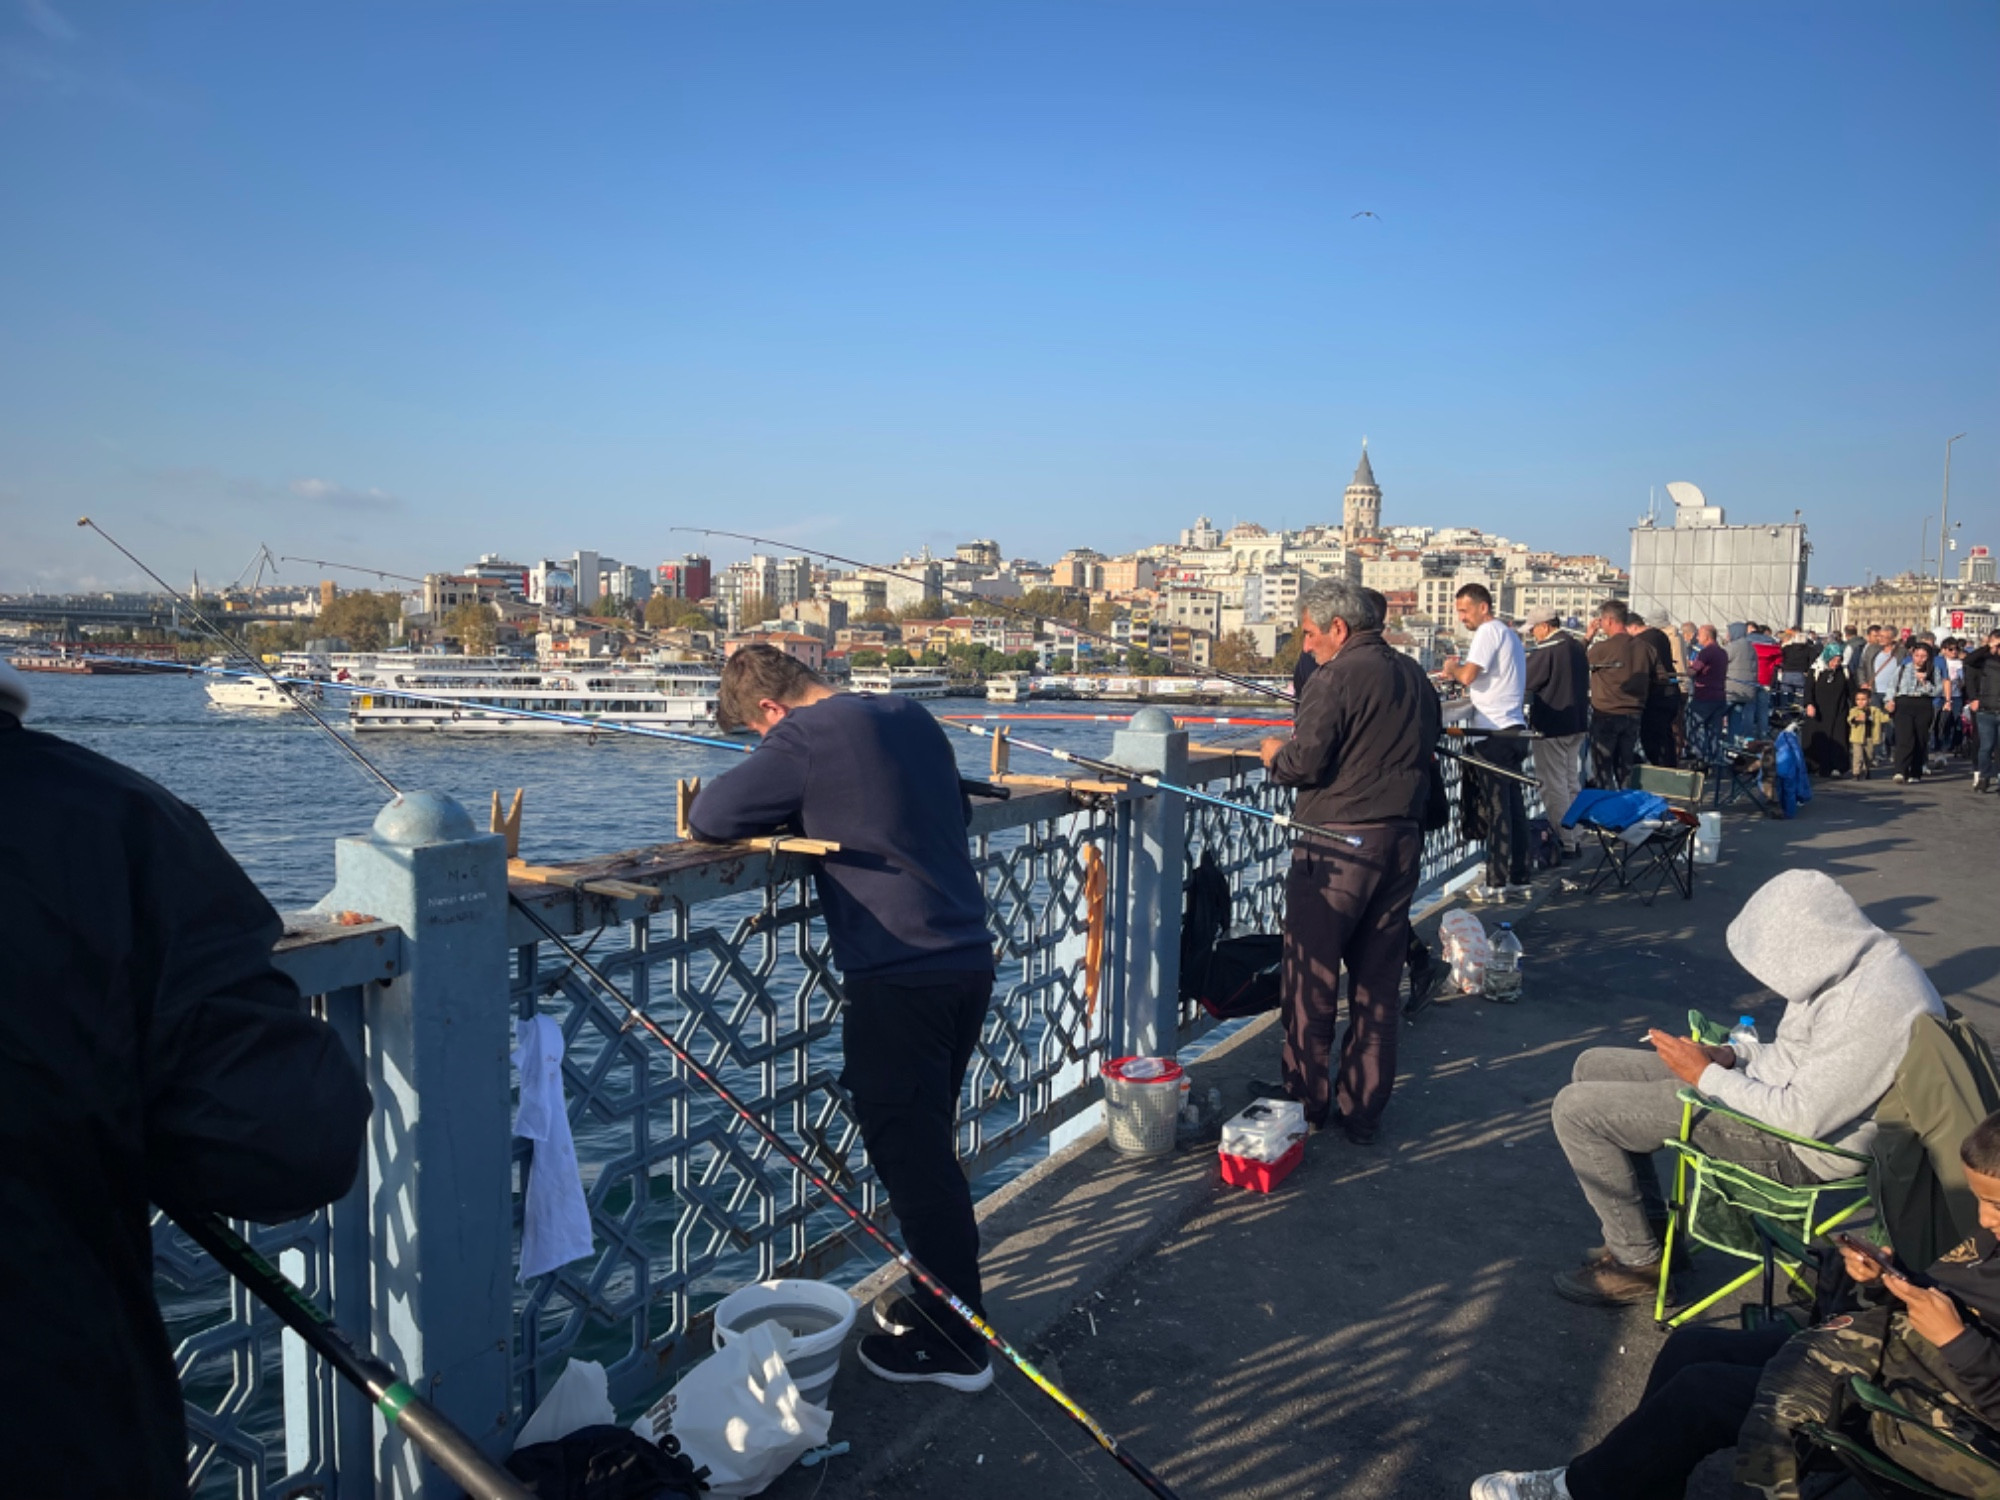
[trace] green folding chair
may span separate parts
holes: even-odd
[[[1674,1191],[1661,1262],[1654,1320],[1663,1329],[1677,1328],[1763,1275],[1772,1255],[1789,1280],[1806,1288],[1795,1258],[1771,1250],[1769,1239],[1759,1234],[1760,1219],[1809,1241],[1837,1227],[1870,1203],[1867,1155],[1778,1129],[1704,1096],[1692,1088],[1682,1088],[1677,1096],[1684,1106],[1680,1137],[1662,1143],[1676,1154]],[[1704,1152],[1691,1139],[1697,1110],[1723,1115],[1781,1141],[1852,1160],[1858,1168],[1852,1176],[1792,1186]],[[1751,1263],[1749,1268],[1720,1288],[1668,1318],[1667,1309],[1676,1236]],[[1690,1035],[1697,1041],[1719,1045],[1728,1033],[1697,1011],[1689,1011]],[[1836,1211],[1821,1218],[1822,1198],[1852,1198]]]

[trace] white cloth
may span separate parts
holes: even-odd
[[[1512,629],[1498,620],[1488,619],[1475,632],[1465,660],[1480,669],[1467,691],[1473,708],[1472,728],[1493,730],[1524,727],[1525,649],[1520,638]]]
[[[552,1017],[539,1016],[517,1023],[517,1049],[511,1056],[520,1076],[519,1101],[513,1133],[536,1142],[525,1194],[519,1277],[523,1283],[594,1252],[589,1212],[583,1191],[562,1085],[561,1066],[564,1050],[561,1028]]]

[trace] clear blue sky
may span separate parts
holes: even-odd
[[[1944,438],[1959,430],[1952,506],[1967,539],[2000,545],[2000,91],[2000,8],[1990,3],[1622,5],[1202,3],[136,5],[6,0],[0,23],[0,588],[133,582],[123,562],[71,524],[87,510],[174,577],[233,575],[258,545],[421,572],[495,550],[525,559],[585,546],[649,564],[697,544],[667,527],[707,520],[871,556],[991,534],[1011,556],[1167,539],[1198,512],[1279,526],[1332,518],[1366,433],[1391,520],[1483,525],[1540,546],[1628,555],[1625,531],[1655,484],[1692,479],[1741,521],[1807,516],[1821,582],[1910,566],[1939,495]]]

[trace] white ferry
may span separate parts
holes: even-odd
[[[943,673],[919,668],[856,669],[850,676],[850,686],[853,691],[863,693],[893,694],[920,699],[933,699],[945,697],[949,689],[949,680]]]
[[[624,726],[711,731],[716,728],[719,676],[708,664],[690,662],[542,664],[528,659],[387,653],[341,653],[318,659],[348,702],[351,723],[357,731],[420,731],[474,733],[589,733],[599,721]],[[526,717],[532,713],[564,715],[566,720]]]
[[[989,701],[1003,703],[1019,703],[1032,699],[1032,678],[1026,673],[1008,672],[994,675],[985,681],[985,696]]]
[[[283,691],[263,677],[216,678],[205,684],[205,693],[211,703],[218,708],[285,711],[294,708],[293,694],[307,703],[318,707],[324,700],[323,689],[316,684],[290,684],[290,693]]]

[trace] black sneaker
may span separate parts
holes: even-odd
[[[922,1325],[922,1315],[915,1301],[905,1293],[892,1288],[878,1295],[871,1305],[871,1311],[876,1324],[886,1333],[896,1336],[908,1335]]]
[[[865,1336],[857,1346],[861,1365],[880,1378],[895,1383],[929,1383],[968,1393],[979,1392],[993,1383],[993,1373],[987,1349],[963,1350],[943,1338],[917,1333],[898,1337],[881,1334]]]

